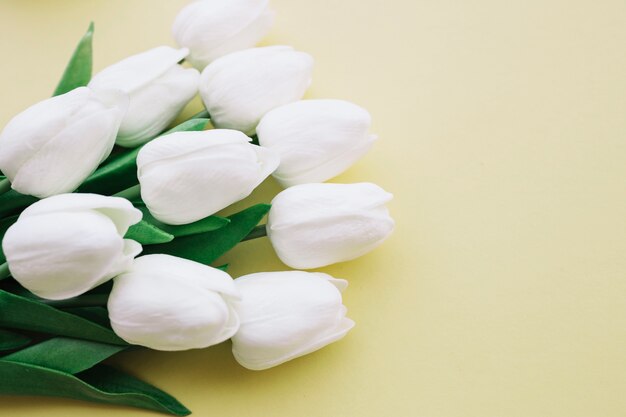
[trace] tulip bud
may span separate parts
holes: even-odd
[[[347,101],[337,100],[302,100],[279,107],[267,113],[262,119],[257,128],[257,133],[260,145],[275,150],[280,156],[280,165],[273,175],[283,186],[290,186],[304,183],[323,182],[343,172],[368,151],[376,137],[368,132],[371,122],[370,114],[364,109]]]
[[[274,14],[269,8],[269,0],[203,0],[193,2],[181,10],[177,16],[173,26],[173,36],[179,45],[190,49],[189,60],[193,66],[201,70],[207,66],[210,62],[224,55],[240,50],[252,47],[260,41],[270,28],[273,22]]]
[[[206,67],[202,73],[200,83],[200,94],[215,126],[222,128],[235,129],[248,134],[253,134],[258,123],[265,113],[279,106],[301,99],[310,84],[313,61],[311,56],[287,46],[270,46],[272,47],[253,48],[229,54],[218,59]]]
[[[301,269],[311,269],[349,260],[362,256],[382,243],[390,235],[395,225],[385,205],[393,196],[374,184],[368,183],[346,184],[324,184],[305,184],[292,187],[281,192],[273,199],[267,223],[267,233],[276,252],[281,261],[292,268]]]
[[[116,334],[129,343],[145,346],[157,350],[172,351],[206,347],[223,342],[232,336],[239,327],[239,319],[231,305],[235,299],[239,299],[239,293],[229,275],[223,271],[192,261],[168,255],[158,254],[143,256],[135,260],[131,270],[114,278],[114,284],[108,300],[108,309],[112,327]]]
[[[238,131],[221,129],[193,132],[178,132],[162,136],[145,145],[140,151],[137,158],[138,176],[141,187],[141,196],[153,216],[164,223],[176,225],[190,223],[206,217],[246,197],[268,176],[275,170],[279,162],[277,155],[272,151],[249,143],[250,138]]]
[[[122,121],[116,141],[118,145],[126,147],[136,147],[148,141],[166,128],[177,116],[198,91],[199,73],[196,69],[186,69],[177,64],[189,53],[187,49],[178,50],[167,46],[161,46],[129,57],[106,68],[94,76],[88,86],[94,90],[111,89],[120,89],[130,96],[129,108]]]
[[[130,226],[140,221],[143,214],[124,199],[90,194],[62,194],[38,201],[22,212],[17,221],[7,231],[2,242],[2,246],[12,276],[25,288],[40,297],[54,300],[67,299],[81,294],[107,281],[130,267],[135,256],[142,251],[141,245],[135,241],[123,238]]]
[[[341,293],[347,286],[347,282],[322,273],[309,273],[301,271],[285,271],[250,274],[236,279],[235,284],[243,299],[235,305],[241,322],[240,328],[232,338],[232,349],[236,360],[243,366],[252,370],[261,370],[269,368],[310,353],[342,338],[354,326],[354,322],[346,317],[347,308],[343,306]]]
[[[95,92],[85,87],[81,87],[64,94],[41,101],[11,119],[0,135],[0,169],[10,181],[14,190],[41,198],[73,191],[84,181],[111,152],[120,123],[128,104],[128,99],[120,92],[107,91]]]

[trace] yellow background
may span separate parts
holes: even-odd
[[[172,393],[199,416],[240,417],[552,417],[626,416],[626,3],[622,0],[316,0],[272,0],[278,19],[265,43],[290,44],[315,56],[314,82],[308,97],[349,99],[371,110],[380,139],[370,154],[334,182],[374,181],[395,194],[391,209],[398,226],[393,236],[379,249],[361,259],[323,269],[351,282],[344,299],[357,326],[344,340],[313,354],[265,372],[246,371],[233,361],[228,343],[207,350],[182,353],[139,352],[119,355],[112,362]],[[92,18],[95,22],[95,67],[101,68],[128,55],[161,44],[172,44],[170,26],[183,1],[117,0],[0,1],[0,123],[27,106],[50,95],[75,44]],[[2,397],[0,411],[2,416],[149,416],[150,412],[54,399]],[[234,277],[254,271],[283,269],[265,239],[244,244],[226,256]],[[270,180],[246,202],[267,200],[280,189]],[[186,114],[200,109],[196,100]]]

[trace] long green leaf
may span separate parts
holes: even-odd
[[[142,211],[143,215],[143,220],[155,226],[159,229],[172,235],[176,238],[196,234],[217,230],[229,224],[230,220],[224,217],[216,216],[210,216],[195,222],[189,224],[179,225],[169,225],[161,222],[152,216],[145,204],[139,202],[134,203],[135,207]],[[158,242],[162,244],[166,242]]]
[[[36,301],[0,290],[0,326],[8,328],[27,330],[61,336],[65,336],[94,341],[122,345],[127,344],[111,330],[83,318],[57,309]]]
[[[0,394],[13,395],[25,395],[54,396],[101,403],[123,405],[147,409],[179,416],[187,416],[191,412],[173,397],[153,386],[115,369],[102,365],[98,365],[88,370],[75,375],[68,373],[35,365],[4,360],[0,360]]]
[[[2,329],[0,329],[0,351],[4,351],[16,349],[20,348],[27,345],[31,342],[30,338],[22,334]]]
[[[258,204],[233,215],[228,217],[230,223],[226,226],[214,231],[177,238],[171,242],[159,245],[152,245],[145,248],[144,253],[163,253],[181,257],[202,263],[209,264],[217,259],[231,249],[245,237],[248,235],[267,213],[271,206],[268,204]]]
[[[145,220],[142,220],[138,223],[131,226],[125,236],[125,238],[134,240],[144,245],[158,244],[170,242],[174,239],[174,235],[173,235],[150,223]]]
[[[89,83],[92,75],[92,67],[93,63],[92,52],[92,44],[94,29],[94,24],[91,22],[86,33],[82,37],[73,53],[60,81],[53,94],[55,96],[66,93],[78,87],[85,86]]]
[[[100,167],[78,188],[77,192],[88,193],[95,193],[109,195],[116,193],[138,184],[136,158],[140,148],[136,148],[118,154],[110,158],[108,163],[106,163]],[[184,122],[164,133],[167,134],[179,131],[200,131],[205,127],[210,119],[193,119]]]
[[[17,362],[40,366],[46,368],[68,373],[75,374],[86,370],[92,367],[115,354],[130,347],[131,346],[122,346],[62,337],[56,337],[37,344],[3,357],[2,360]]]

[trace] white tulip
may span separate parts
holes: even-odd
[[[342,338],[354,326],[354,322],[346,317],[347,308],[343,306],[341,293],[347,286],[347,282],[322,273],[311,273],[300,271],[288,271],[284,272],[270,272],[250,274],[236,279],[235,284],[243,298],[235,306],[241,322],[239,330],[232,338],[232,349],[236,360],[243,366],[252,370],[261,370],[269,368],[310,353]]]
[[[38,201],[22,212],[17,221],[7,231],[2,242],[2,246],[12,276],[25,288],[42,298],[57,300],[70,298],[81,294],[107,281],[130,267],[134,258],[142,249],[140,244],[132,240],[123,238],[130,226],[140,221],[143,213],[133,207],[130,202],[122,198],[101,196],[94,194],[62,194]]]
[[[141,196],[153,216],[162,222],[175,225],[190,223],[206,217],[248,196],[278,166],[279,160],[273,151],[249,143],[250,138],[239,131],[220,129],[196,132],[178,132],[162,136],[146,144],[140,151],[137,158],[138,176],[141,187]]]
[[[129,343],[148,347],[157,350],[172,351],[206,347],[223,342],[231,337],[239,329],[239,319],[231,304],[239,298],[239,293],[230,276],[223,271],[192,261],[168,255],[156,254],[137,258],[131,270],[115,278],[113,287],[108,300],[108,309],[112,327],[116,334]]]
[[[278,256],[286,265],[298,269],[311,269],[349,260],[362,256],[382,243],[390,235],[395,225],[385,205],[394,197],[375,184],[368,183],[346,184],[333,184],[325,183],[298,185],[284,190],[273,199],[267,223],[267,233]]]
[[[166,128],[177,116],[198,91],[199,73],[196,69],[187,69],[178,64],[188,53],[187,49],[177,49],[165,46],[160,46],[124,59],[106,68],[94,76],[88,86],[94,90],[111,89],[120,89],[130,96],[130,105],[121,125],[116,141],[118,145],[126,147],[136,147],[148,141]]]
[[[128,98],[120,92],[109,91],[95,92],[85,87],[81,87],[64,94],[41,101],[11,119],[0,135],[0,169],[11,182],[12,188],[18,192],[42,198],[75,190],[97,167],[111,153],[120,124],[128,103]]]
[[[240,50],[252,47],[260,41],[270,28],[274,19],[274,12],[269,9],[269,0],[202,0],[193,2],[181,10],[177,16],[173,26],[173,35],[179,46],[189,48],[190,52],[188,59],[192,65],[201,70],[207,66],[210,62],[224,55]]]
[[[200,94],[215,126],[222,128],[235,129],[252,135],[260,119],[269,111],[279,106],[301,99],[311,82],[313,60],[311,56],[287,46],[270,46],[272,47],[253,48],[229,54],[216,60],[206,67],[202,73],[200,83]]]
[[[284,187],[304,183],[323,182],[343,172],[365,154],[370,148],[376,137],[368,132],[371,124],[370,114],[364,109],[347,101],[337,100],[302,100],[279,107],[267,113],[261,120],[256,129],[260,145],[275,150],[280,156],[280,165],[273,175]]]

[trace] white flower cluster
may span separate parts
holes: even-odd
[[[341,294],[348,282],[317,272],[290,271],[257,273],[233,279],[224,271],[186,259],[165,254],[139,256],[141,244],[125,237],[130,226],[142,220],[142,212],[122,197],[73,193],[110,154],[115,144],[127,149],[141,147],[135,159],[141,199],[154,219],[169,225],[184,225],[201,220],[246,197],[271,174],[285,189],[274,198],[265,230],[278,256],[289,268],[312,269],[357,258],[377,247],[393,231],[394,223],[385,205],[393,196],[372,183],[342,184],[323,183],[345,171],[368,151],[377,137],[369,132],[371,121],[368,111],[348,101],[329,99],[302,99],[312,80],[313,57],[288,46],[254,47],[269,30],[274,16],[266,0],[198,0],[185,7],[176,18],[172,32],[180,49],[160,46],[124,59],[96,73],[88,85],[40,102],[14,117],[0,134],[0,169],[16,192],[41,198],[23,211],[4,236],[2,246],[12,277],[24,287],[44,299],[61,300],[80,295],[113,278],[107,305],[112,329],[127,342],[160,350],[203,348],[232,338],[235,360],[251,370],[265,369],[313,351],[343,337],[355,324],[347,317]],[[159,135],[198,92],[216,129]],[[185,68],[185,60],[195,68]]]

